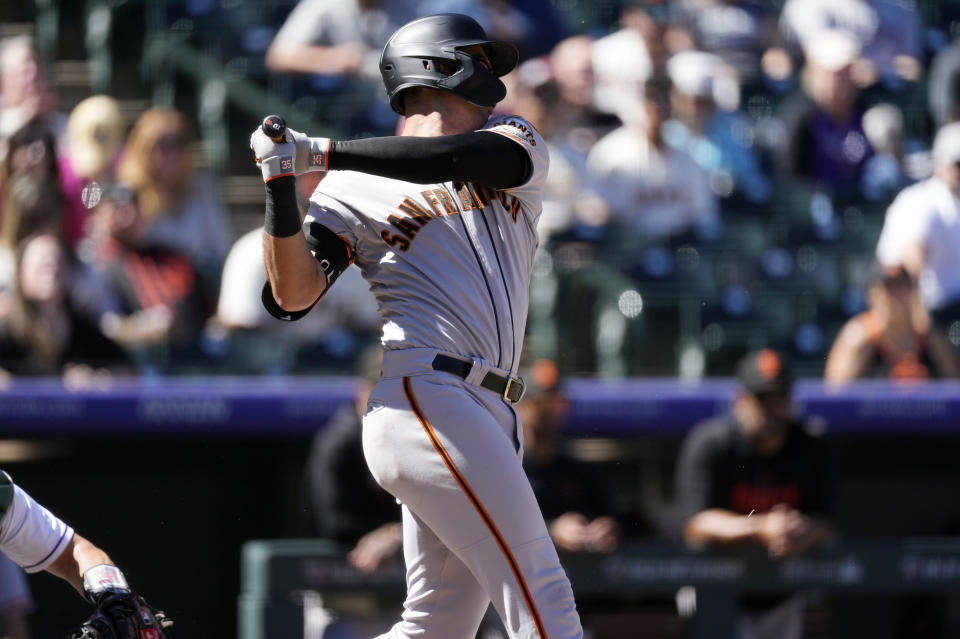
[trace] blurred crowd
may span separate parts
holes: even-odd
[[[551,157],[528,333],[528,356],[553,358],[564,375],[730,375],[739,356],[751,349],[774,346],[794,356],[801,373],[841,381],[863,377],[956,377],[960,326],[960,275],[952,256],[960,255],[960,207],[960,44],[950,44],[948,15],[904,0],[760,1],[743,0],[622,1],[580,7],[542,0],[348,0],[302,0],[266,28],[260,47],[267,75],[310,78],[309,88],[329,101],[366,99],[343,136],[392,131],[397,124],[383,98],[377,65],[381,45],[397,26],[418,15],[452,10],[477,16],[492,37],[516,43],[523,63],[505,80],[510,91],[497,110],[521,114],[534,123],[548,141]],[[360,351],[378,339],[377,305],[354,268],[305,321],[283,327],[261,310],[260,228],[240,228],[221,194],[223,175],[205,168],[196,113],[184,107],[152,106],[132,114],[110,95],[95,95],[72,105],[62,100],[34,40],[26,35],[5,39],[0,53],[0,375],[60,375],[71,384],[95,385],[115,374],[350,372]],[[210,3],[186,3],[186,14],[212,11]],[[305,203],[318,178],[299,187]],[[245,153],[241,139],[230,152]]]

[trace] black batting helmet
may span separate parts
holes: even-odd
[[[478,106],[493,106],[505,97],[506,89],[499,77],[509,73],[518,63],[518,51],[513,45],[488,39],[481,25],[472,18],[461,14],[447,13],[420,18],[405,25],[396,31],[385,45],[380,61],[380,70],[391,106],[398,114],[404,115],[403,91],[419,86],[448,90]],[[461,49],[476,45],[482,46],[492,66],[488,69]]]

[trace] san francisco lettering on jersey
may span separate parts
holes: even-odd
[[[456,203],[447,188],[437,188],[421,191],[419,200],[407,195],[397,206],[398,213],[389,214],[386,221],[398,231],[393,233],[385,229],[381,231],[380,237],[386,244],[403,252],[407,251],[419,231],[431,220],[472,210],[481,210],[489,205],[493,201],[499,201],[514,223],[518,220],[521,205],[521,201],[509,193],[470,183],[456,182],[453,187],[457,197]]]

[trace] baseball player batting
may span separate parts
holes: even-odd
[[[268,279],[262,300],[274,316],[291,321],[305,314],[352,262],[359,265],[381,307],[384,352],[381,377],[370,398],[363,422],[363,450],[373,477],[402,503],[404,553],[407,566],[407,594],[402,619],[384,637],[473,638],[490,600],[513,638],[553,639],[583,636],[572,592],[521,464],[521,429],[513,404],[521,398],[524,383],[516,375],[524,332],[543,187],[549,161],[545,142],[531,124],[517,116],[490,117],[507,90],[499,78],[514,68],[519,54],[512,45],[488,40],[480,24],[465,15],[442,14],[416,20],[400,28],[386,44],[379,63],[391,107],[405,118],[401,136],[345,141],[311,138],[268,121],[252,135],[251,143],[266,183],[265,262]],[[316,170],[330,172],[316,189],[302,231],[294,191],[294,174]]]
[[[123,574],[113,563],[107,554],[88,540],[75,533],[73,529],[41,505],[14,483],[4,471],[0,469],[0,551],[29,572],[47,571],[65,580],[77,589],[96,609],[89,619],[72,635],[72,639],[165,639],[164,631],[174,623],[162,613],[150,607],[144,599],[131,590]]]

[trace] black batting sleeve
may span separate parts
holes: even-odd
[[[292,237],[301,231],[301,220],[296,198],[295,176],[285,175],[274,178],[265,183],[265,214],[264,229],[270,235],[276,237]]]
[[[471,133],[430,137],[401,136],[383,137],[331,142],[329,170],[352,170],[415,183],[425,184],[452,181],[468,181],[498,189],[503,189],[518,186],[529,178],[532,164],[528,154],[522,146],[506,137],[490,131],[476,131]]]

